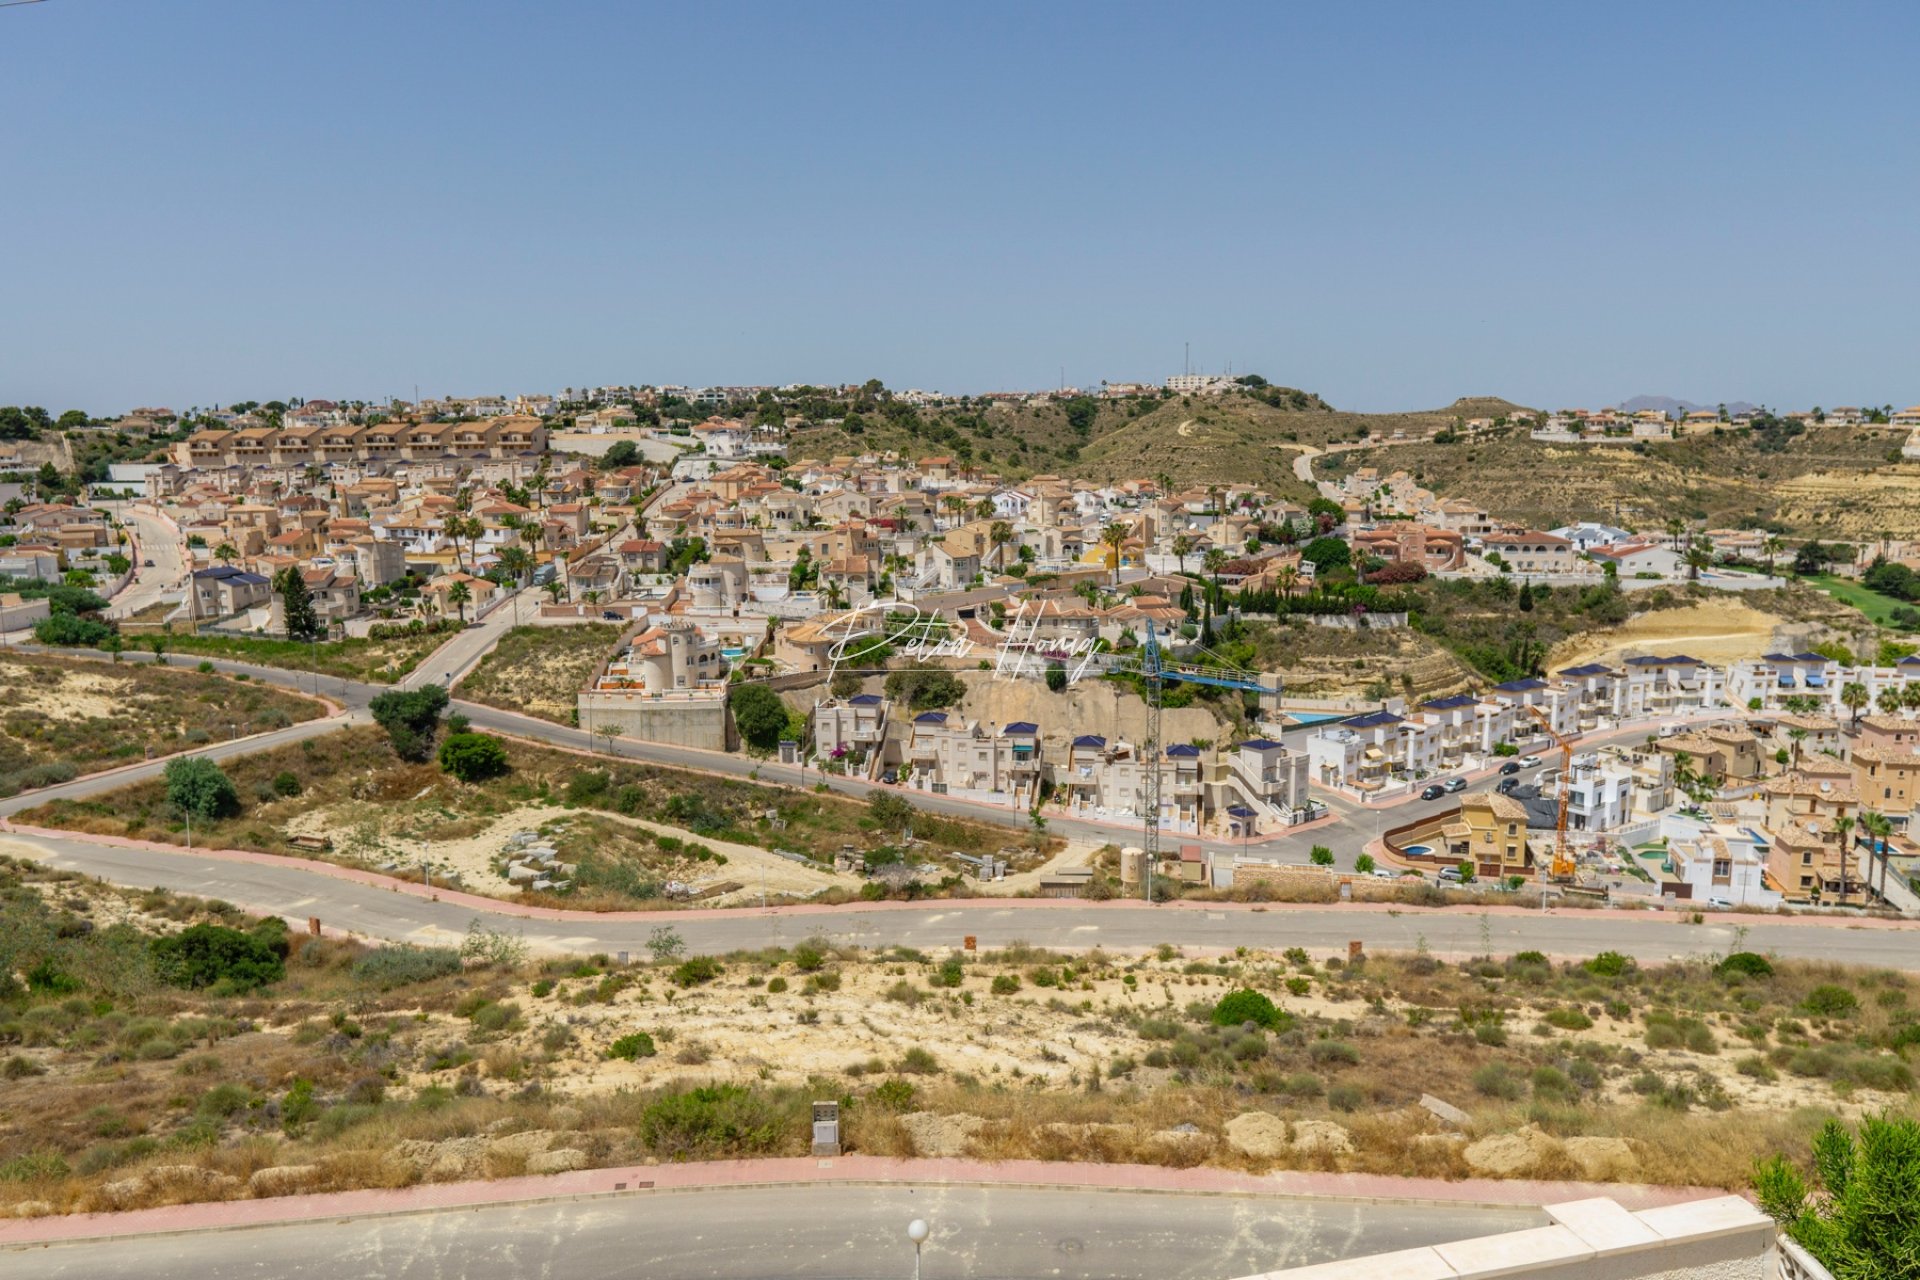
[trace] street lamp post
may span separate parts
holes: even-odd
[[[930,1230],[926,1220],[916,1218],[909,1223],[907,1229],[908,1238],[913,1242],[915,1252],[914,1267],[914,1280],[921,1280],[921,1246],[928,1237]]]

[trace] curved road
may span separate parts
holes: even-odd
[[[1664,915],[1561,909],[1549,915],[1515,910],[1161,906],[996,899],[953,900],[926,906],[904,904],[601,916],[578,912],[557,920],[529,918],[504,905],[429,900],[422,892],[340,878],[298,860],[250,861],[102,844],[80,836],[8,836],[46,864],[137,887],[165,887],[299,920],[317,915],[325,925],[372,938],[443,944],[462,935],[477,916],[522,935],[537,949],[580,953],[641,951],[652,928],[670,920],[695,950],[712,953],[795,941],[817,934],[863,945],[955,946],[971,934],[985,947],[1018,941],[1069,948],[1143,948],[1164,943],[1211,948],[1302,945],[1340,951],[1352,939],[1381,950],[1427,947],[1444,955],[1471,955],[1532,949],[1562,957],[1582,957],[1613,948],[1645,961],[1720,954],[1739,948],[1920,970],[1920,927],[1786,923],[1764,915],[1717,914],[1698,927]],[[619,755],[658,763],[803,785],[820,782],[820,774],[736,756],[652,743],[618,741]],[[319,691],[346,704],[350,713],[204,749],[214,759],[330,732],[364,717],[376,687],[325,677]],[[1347,804],[1336,824],[1254,845],[1270,856],[1301,863],[1312,841],[1331,845],[1350,862],[1385,815],[1368,816]],[[586,732],[463,701],[457,704],[477,725],[581,750],[594,746]],[[164,762],[151,761],[0,801],[0,818],[56,797],[82,797],[158,774]],[[1024,825],[1024,815],[923,793],[903,793],[920,809]],[[290,686],[314,681],[304,674],[216,660],[215,667]],[[1057,818],[1049,829],[1102,842],[1125,833],[1099,824]],[[826,778],[834,790],[860,797],[877,788],[858,779]],[[1453,802],[1444,800],[1396,808],[1394,822]]]
[[[1098,1192],[937,1184],[920,1188],[837,1186],[669,1192],[227,1231],[164,1238],[77,1243],[0,1254],[0,1277],[45,1280],[316,1280],[375,1275],[394,1280],[642,1280],[902,1280],[914,1265],[904,1226],[918,1216],[933,1227],[922,1260],[926,1280],[1093,1276],[1130,1280],[1212,1280],[1546,1225],[1535,1211],[1144,1192]]]

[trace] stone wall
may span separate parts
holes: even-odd
[[[608,726],[619,726],[622,738],[719,751],[729,750],[730,719],[724,697],[655,697],[622,691],[601,692],[583,691],[578,696],[579,727],[599,735]]]

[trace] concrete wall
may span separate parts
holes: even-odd
[[[729,716],[724,697],[657,697],[637,692],[612,691],[596,692],[582,691],[578,696],[579,727],[597,733],[610,725],[618,725],[625,739],[654,742],[717,751],[729,750]]]
[[[1409,1250],[1267,1273],[1247,1280],[1486,1280],[1498,1276],[1526,1277],[1530,1280],[1765,1280],[1774,1275],[1774,1224],[1740,1196],[1726,1196],[1633,1213],[1606,1197],[1543,1207],[1553,1225]]]

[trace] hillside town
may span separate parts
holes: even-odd
[[[1378,842],[1380,867],[1500,888],[1532,880],[1735,907],[1851,903],[1920,908],[1906,873],[1920,852],[1904,835],[1920,790],[1920,655],[1881,664],[1804,650],[1718,664],[1673,651],[1546,669],[1430,698],[1384,687],[1372,699],[1299,697],[1227,642],[1262,623],[1386,631],[1409,626],[1394,590],[1425,581],[1636,591],[1663,584],[1739,588],[1774,583],[1785,543],[1764,529],[1624,528],[1577,509],[1554,530],[1518,527],[1395,473],[1356,468],[1302,504],[1252,486],[1001,474],[989,465],[944,455],[787,456],[793,419],[779,405],[812,388],[607,387],[374,406],[320,400],[187,413],[142,408],[97,428],[161,439],[156,460],[117,464],[84,495],[61,495],[42,473],[15,473],[0,530],[0,623],[16,639],[113,648],[149,635],[289,639],[308,642],[473,630],[483,651],[509,629],[616,623],[619,634],[572,695],[571,721],[600,738],[749,753],[982,807],[1138,830],[1153,800],[1168,838],[1241,844],[1166,856],[1165,872],[1223,887],[1257,874],[1271,842],[1329,819],[1331,806],[1445,806]],[[1143,722],[1089,723],[1072,690],[1107,685],[1144,697],[1147,676],[1211,696],[1217,731],[1156,743]],[[775,690],[789,720],[743,733],[744,689]],[[93,590],[110,602],[104,619],[61,611],[48,583]],[[1617,432],[1620,416],[1561,413],[1537,430]],[[1220,380],[1170,377],[1164,394],[1220,393]]]

